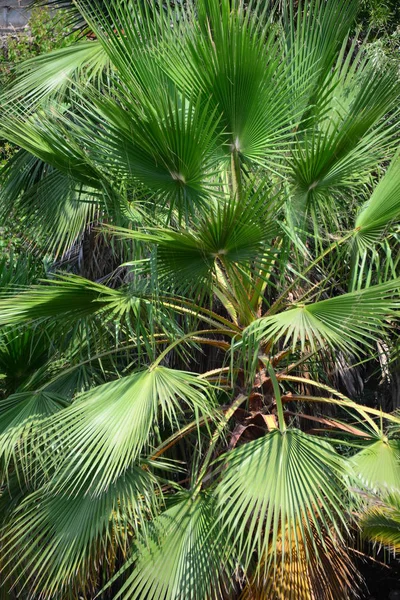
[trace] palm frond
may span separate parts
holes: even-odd
[[[346,529],[345,506],[345,485],[346,466],[342,459],[327,442],[309,436],[298,430],[287,429],[283,434],[280,430],[274,430],[258,440],[246,444],[234,450],[226,456],[222,479],[217,488],[219,512],[217,523],[218,529],[228,533],[228,542],[237,546],[245,567],[249,566],[254,551],[262,562],[261,571],[266,576],[273,571],[279,561],[285,561],[295,547],[296,552],[304,551],[308,559],[311,554],[317,560],[318,552],[314,542],[309,545],[316,532],[322,543],[325,536],[332,539],[332,543],[343,538],[342,532]]]
[[[293,209],[298,219],[304,219],[310,213],[319,222],[327,212],[329,217],[333,211],[327,211],[327,205],[333,201],[333,210],[348,204],[357,186],[360,191],[369,181],[370,173],[378,164],[392,155],[397,144],[395,127],[388,127],[387,121],[381,119],[385,114],[396,110],[400,93],[396,74],[394,70],[378,71],[365,60],[359,59],[359,72],[353,73],[354,66],[349,62],[347,66],[351,74],[349,78],[344,67],[338,66],[338,79],[331,92],[333,106],[316,126],[303,132],[297,138],[291,165],[293,186]],[[352,85],[352,92],[347,88]]]
[[[197,293],[200,287],[211,290],[212,278],[218,280],[217,271],[221,268],[229,275],[233,267],[248,267],[254,265],[260,266],[266,259],[272,239],[280,233],[279,223],[277,217],[281,208],[281,204],[269,189],[261,185],[257,188],[245,190],[241,198],[209,199],[209,213],[198,216],[186,228],[146,228],[146,230],[130,230],[119,228],[110,228],[121,239],[132,239],[157,245],[156,266],[160,284],[168,289],[173,282],[175,289],[190,296]]]
[[[182,597],[192,600],[217,599],[232,590],[229,571],[224,559],[225,555],[221,542],[215,542],[215,538],[210,533],[216,517],[215,497],[203,492],[195,498],[186,493],[175,498],[173,505],[154,520],[149,529],[146,539],[138,543],[133,556],[123,568],[123,573],[131,564],[132,572],[114,597],[126,600],[171,600]]]
[[[393,161],[386,174],[376,187],[370,199],[362,206],[359,214],[356,220],[355,226],[357,231],[356,240],[361,249],[376,243],[384,229],[400,217],[400,158],[396,157]]]
[[[10,89],[5,91],[2,96],[3,110],[7,111],[8,106],[17,102],[29,112],[35,109],[39,102],[50,95],[58,94],[62,96],[68,87],[73,86],[73,82],[81,80],[83,75],[88,83],[101,77],[102,73],[109,67],[109,60],[104,49],[97,41],[92,42],[79,42],[43,55],[35,57],[23,62],[17,69],[17,77]]]
[[[310,304],[302,304],[286,310],[278,314],[264,317],[253,323],[245,332],[245,341],[253,336],[264,343],[275,343],[281,339],[285,347],[289,341],[293,350],[299,344],[303,350],[308,345],[313,351],[319,346],[326,345],[349,352],[359,353],[360,347],[369,345],[377,336],[382,335],[388,325],[386,319],[394,317],[399,305],[398,295],[400,283],[398,278],[385,283]]]
[[[119,556],[127,553],[131,536],[150,515],[156,504],[154,493],[155,482],[150,472],[133,465],[115,484],[102,494],[95,496],[80,494],[73,496],[58,494],[47,486],[27,495],[16,509],[2,534],[2,557],[5,573],[9,577],[16,573],[25,579],[22,586],[17,586],[27,599],[39,597],[50,599],[70,590],[93,592],[99,584],[99,564],[106,570],[111,570]]]
[[[82,133],[89,141],[94,134],[101,139],[101,154],[97,157],[95,148],[91,148],[92,158],[96,163],[100,161],[113,177],[127,178],[131,185],[143,186],[150,196],[151,201],[163,206],[168,205],[170,209],[176,205],[181,214],[190,213],[199,206],[215,187],[214,179],[216,168],[216,160],[214,154],[221,143],[216,135],[217,118],[208,104],[204,105],[196,98],[165,89],[157,91],[157,96],[138,110],[132,91],[119,92],[121,108],[114,101],[106,100],[95,91],[90,97],[90,105],[79,120]],[[102,122],[102,130],[98,128],[98,121]],[[98,112],[92,111],[95,105]],[[129,110],[121,106],[128,106]]]
[[[22,149],[6,163],[2,173],[2,186],[0,194],[0,218],[6,222],[10,222],[17,214],[24,219],[24,235],[26,244],[38,246],[42,250],[53,252],[55,256],[62,254],[72,246],[82,235],[86,228],[94,219],[102,203],[102,199],[97,190],[85,188],[82,184],[77,183],[69,176],[42,162]],[[40,213],[41,219],[37,218]]]
[[[350,460],[350,464],[356,476],[360,478],[363,485],[369,489],[381,492],[395,490],[400,490],[400,445],[398,441],[394,440],[383,439],[374,442],[353,456]]]
[[[400,495],[397,493],[393,493],[388,496],[385,496],[383,500],[377,500],[376,503],[367,508],[365,512],[361,516],[361,527],[363,535],[366,539],[385,546],[389,549],[397,553],[400,549]]]
[[[293,123],[290,108],[291,87],[288,64],[280,60],[280,49],[276,31],[269,18],[270,10],[269,3],[255,3],[247,11],[244,3],[225,0],[219,3],[202,0],[196,8],[197,18],[192,14],[183,22],[178,48],[165,44],[162,49],[162,64],[167,73],[180,89],[192,89],[216,111],[226,154],[238,153],[241,161],[253,161],[268,168],[278,163],[279,149],[286,148]]]
[[[309,124],[323,109],[326,98],[326,94],[332,75],[328,75],[331,71],[340,48],[346,40],[357,12],[357,2],[353,0],[341,0],[329,4],[320,0],[307,0],[297,3],[297,14],[296,3],[291,1],[284,4],[284,44],[286,59],[291,67],[291,74],[294,81],[292,99],[294,107],[302,113],[304,124]]]
[[[178,427],[186,411],[190,411],[198,421],[203,417],[217,419],[211,387],[207,382],[193,374],[164,367],[155,368],[137,372],[117,380],[96,387],[78,397],[72,405],[46,422],[49,439],[44,438],[45,445],[50,441],[58,448],[55,467],[57,472],[57,487],[77,490],[85,489],[97,494],[105,490],[137,460],[141,454],[155,444],[155,433],[161,429]],[[50,455],[50,464],[54,460]]]
[[[0,479],[5,480],[11,460],[18,471],[18,462],[29,455],[31,444],[41,437],[43,424],[47,418],[66,407],[69,403],[62,396],[46,391],[39,392],[21,392],[13,394],[0,401],[0,445],[1,467]],[[29,471],[29,460],[24,462],[23,472]]]
[[[75,275],[60,275],[53,279],[27,289],[23,289],[16,295],[9,292],[0,300],[0,323],[4,325],[15,324],[52,317],[67,318],[72,322],[85,317],[102,313],[103,309],[108,309],[110,319],[116,319],[121,314],[132,310],[134,315],[142,302],[130,291],[129,286],[121,289],[113,289],[106,286]]]

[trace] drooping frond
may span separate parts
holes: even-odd
[[[72,178],[31,155],[22,149],[6,163],[2,172],[2,184],[0,194],[0,218],[8,223],[16,218],[16,214],[24,214],[24,237],[27,245],[52,252],[56,256],[68,250],[80,238],[87,227],[94,219],[104,201],[97,191],[78,183]]]
[[[62,99],[67,87],[73,86],[74,80],[79,81],[84,77],[87,82],[101,78],[101,73],[109,67],[109,59],[104,49],[97,41],[91,42],[79,42],[23,62],[18,69],[18,76],[11,87],[4,93],[2,110],[7,111],[17,102],[30,113],[36,107],[38,103],[48,96],[58,94]]]
[[[155,482],[150,472],[132,465],[108,490],[96,496],[86,495],[82,493],[73,496],[63,495],[46,486],[26,496],[16,509],[2,534],[2,560],[8,577],[16,573],[26,579],[21,591],[27,599],[39,597],[49,600],[73,589],[78,595],[83,589],[92,594],[101,581],[98,568],[111,572],[119,556],[126,554],[131,536],[151,514],[155,504]]]
[[[36,439],[40,439],[42,428],[46,419],[66,407],[69,403],[63,397],[51,392],[42,391],[38,392],[21,392],[13,394],[0,400],[0,451],[1,463],[0,480],[4,480],[7,476],[10,461],[13,460],[14,467],[18,470],[18,464],[20,460],[24,460],[23,469],[30,479],[30,467],[29,452]]]
[[[361,527],[363,535],[366,539],[385,546],[396,553],[400,551],[400,494],[397,492],[384,497],[383,500],[376,499],[376,503],[367,508],[365,512],[361,515]]]

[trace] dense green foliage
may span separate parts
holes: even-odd
[[[11,83],[15,75],[15,68],[20,63],[50,51],[68,46],[76,41],[77,37],[69,21],[68,12],[62,9],[53,15],[48,8],[41,6],[32,9],[26,30],[7,36],[0,51],[0,90]],[[21,223],[17,215],[14,215],[13,222],[1,227],[0,246],[0,258],[11,262],[22,253],[26,253],[31,245],[31,240],[25,238],[24,233],[23,218]],[[0,167],[5,165],[8,161],[18,150],[17,146],[5,140],[0,140]]]
[[[91,36],[22,63],[2,95],[0,135],[20,148],[1,169],[0,218],[7,225],[17,217],[40,257],[47,256],[46,270],[23,256],[0,263],[0,482],[0,556],[2,597],[64,600],[95,597],[149,600],[208,599],[331,600],[354,598],[363,587],[354,552],[362,515],[366,536],[382,541],[369,526],[377,504],[400,494],[400,420],[395,399],[382,396],[396,379],[400,285],[399,269],[400,159],[398,154],[399,72],[394,60],[377,61],[368,41],[353,36],[360,8],[355,0],[310,0],[272,3],[210,0],[163,5],[153,2],[76,0],[68,13],[84,22]],[[379,381],[372,402],[363,402],[363,379],[375,372]]]

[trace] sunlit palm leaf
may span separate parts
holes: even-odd
[[[73,79],[79,80],[83,77],[88,81],[99,78],[109,65],[109,60],[103,47],[97,42],[79,42],[43,55],[38,56],[24,62],[19,66],[17,79],[12,86],[4,95],[3,99],[4,103],[3,110],[7,111],[7,107],[17,101],[29,112],[33,110],[38,102],[49,95],[64,92],[66,87],[73,85]]]
[[[143,231],[135,231],[118,228],[111,228],[120,238],[138,240],[157,245],[157,271],[161,285],[168,286],[173,282],[178,290],[190,294],[199,290],[199,286],[210,285],[219,265],[229,273],[230,267],[237,266],[248,267],[253,264],[260,266],[269,249],[272,239],[280,233],[277,217],[280,210],[280,204],[270,191],[261,186],[256,190],[249,189],[241,200],[229,198],[210,201],[209,212],[196,218],[190,228],[171,229],[153,228]]]
[[[328,4],[321,0],[305,0],[297,3],[291,0],[284,4],[285,53],[291,68],[294,83],[292,101],[295,107],[299,107],[307,123],[312,123],[314,117],[319,115],[326,101],[327,84],[326,79],[330,80],[333,76],[331,70],[335,62],[338,51],[346,39],[357,12],[357,3],[353,0],[340,0]]]
[[[395,279],[384,284],[342,295],[310,304],[298,305],[276,315],[267,316],[262,318],[249,327],[245,334],[250,338],[253,334],[257,340],[268,342],[275,342],[282,339],[284,345],[290,342],[293,349],[299,344],[303,350],[307,346],[315,349],[320,345],[325,345],[344,350],[358,353],[361,346],[370,345],[371,341],[382,335],[387,326],[386,319],[394,316],[399,307],[399,297],[400,279]]]
[[[289,104],[291,91],[288,65],[280,60],[276,31],[268,20],[269,8],[254,4],[254,12],[246,10],[242,2],[234,2],[232,7],[228,0],[218,3],[202,0],[197,7],[197,20],[192,14],[187,21],[191,24],[185,32],[185,20],[182,26],[183,31],[177,51],[166,44],[162,50],[162,66],[181,89],[191,88],[206,102],[210,102],[218,117],[221,130],[224,136],[224,145],[227,153],[237,152],[242,159],[254,160],[267,167],[275,163],[279,149],[286,146],[292,124]]]
[[[15,324],[52,317],[67,318],[72,322],[81,318],[102,313],[103,311],[108,312],[109,319],[117,319],[122,313],[131,311],[138,316],[142,302],[146,305],[146,299],[140,299],[130,292],[128,288],[116,290],[78,276],[69,275],[59,277],[41,285],[34,286],[12,297],[9,292],[0,302],[0,324]]]
[[[351,466],[356,476],[360,477],[363,485],[370,489],[377,491],[381,491],[400,490],[400,443],[395,440],[382,439],[375,442],[357,453],[350,461]]]
[[[214,418],[214,402],[210,387],[205,380],[200,379],[193,374],[161,367],[131,374],[118,380],[101,385],[79,396],[71,406],[47,421],[47,431],[51,441],[57,448],[55,467],[59,486],[75,490],[88,489],[97,494],[105,490],[139,458],[142,452],[154,445],[155,428],[178,427],[186,410],[198,420],[202,417]],[[45,443],[50,443],[48,438]]]
[[[198,100],[166,90],[158,90],[151,106],[141,106],[139,110],[131,93],[119,93],[121,104],[129,106],[129,110],[119,108],[115,101],[106,101],[95,94],[91,96],[90,114],[87,110],[81,124],[83,134],[89,139],[95,134],[101,141],[101,147],[91,149],[92,159],[106,167],[113,176],[128,178],[132,184],[141,185],[150,193],[156,194],[155,200],[162,206],[169,200],[171,206],[177,205],[181,211],[190,212],[208,195],[215,185],[212,178],[215,173],[217,163],[213,154],[220,144],[216,131],[217,118],[207,105],[203,107]],[[102,130],[98,130],[99,119],[103,124]],[[93,112],[93,105],[97,106],[98,113]],[[87,132],[83,130],[86,121]]]
[[[309,436],[297,430],[288,430],[284,434],[277,430],[234,450],[225,458],[226,466],[217,489],[219,508],[218,527],[229,534],[229,538],[237,547],[247,567],[255,551],[263,565],[261,569],[265,574],[280,561],[285,561],[288,554],[301,547],[308,557],[314,552],[317,557],[315,542],[308,548],[316,530],[321,541],[326,536],[331,538],[334,544],[336,538],[341,539],[341,530],[346,529],[345,506],[345,481],[346,469],[344,461],[327,442]],[[281,531],[287,531],[287,537],[282,538]],[[278,539],[281,548],[278,552]]]
[[[389,226],[392,222],[400,219],[400,159],[397,157],[394,161],[384,177],[375,189],[371,197],[362,207],[355,224],[357,231],[356,239],[361,249],[365,247],[374,244],[379,238],[384,229]]]

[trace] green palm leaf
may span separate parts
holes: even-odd
[[[150,228],[143,231],[135,231],[119,228],[111,228],[120,238],[139,240],[157,245],[157,268],[160,284],[169,287],[172,281],[177,289],[190,295],[198,291],[199,286],[209,285],[219,266],[228,272],[235,266],[247,267],[254,264],[259,266],[265,259],[272,239],[280,233],[277,217],[281,205],[269,190],[260,185],[257,189],[247,189],[241,199],[231,198],[209,200],[209,213],[194,219],[190,227],[176,229],[168,228]]]
[[[43,391],[39,392],[22,392],[13,394],[4,399],[0,400],[0,455],[2,462],[0,478],[5,479],[10,462],[13,458],[14,465],[18,470],[18,463],[23,457],[28,458],[32,442],[35,443],[35,439],[39,439],[42,433],[45,420],[67,406],[68,402],[62,397],[52,392]],[[24,461],[24,472],[29,471],[30,458]]]
[[[186,494],[174,499],[174,504],[152,522],[147,538],[137,545],[135,553],[121,571],[125,571],[130,564],[133,568],[132,572],[114,597],[126,600],[177,600],[184,597],[190,600],[216,600],[232,590],[227,566],[224,561],[224,551],[221,543],[216,543],[210,532],[216,517],[215,500],[212,495],[202,493],[196,497]]]
[[[397,553],[400,549],[400,496],[397,492],[385,497],[383,501],[377,500],[377,502],[367,509],[365,513],[361,516],[361,526],[364,537],[376,543],[383,545]]]
[[[364,486],[375,491],[383,491],[400,490],[400,445],[398,441],[394,440],[383,439],[377,441],[363,449],[350,459],[350,464],[356,476],[360,478]]]
[[[293,87],[292,100],[294,107],[299,108],[306,124],[312,123],[313,119],[323,111],[327,96],[327,90],[331,88],[333,75],[332,70],[338,51],[347,38],[348,34],[357,12],[357,2],[353,0],[339,0],[328,4],[322,0],[304,0],[298,3],[296,12],[296,3],[291,0],[284,4],[284,47],[287,61],[290,65],[292,78],[294,83]]]
[[[384,229],[390,225],[390,223],[400,218],[400,158],[397,157],[392,163],[386,174],[375,189],[371,197],[362,207],[355,224],[357,232],[356,239],[361,249],[374,244],[379,238]]]
[[[50,95],[65,93],[65,89],[73,84],[74,79],[78,81],[84,76],[87,81],[99,78],[109,65],[109,60],[103,47],[96,42],[79,42],[43,55],[25,61],[19,66],[17,78],[10,89],[6,91],[3,97],[3,107],[5,111],[17,101],[30,112],[35,108],[37,103]]]
[[[155,428],[178,427],[186,411],[193,413],[197,422],[202,417],[215,419],[215,405],[209,384],[193,374],[163,367],[158,367],[130,374],[118,380],[98,386],[78,397],[72,405],[47,421],[48,438],[44,444],[55,444],[58,450],[55,455],[58,486],[74,490],[89,489],[94,493],[100,493],[105,490],[137,460],[143,452],[154,444]]]
[[[35,598],[37,594],[49,600],[72,589],[83,590],[92,594],[99,582],[98,568],[111,569],[119,554],[127,552],[131,535],[151,513],[155,503],[154,490],[154,477],[147,471],[135,466],[130,469],[104,493],[95,496],[80,494],[73,496],[59,494],[47,486],[28,495],[15,510],[2,534],[2,557],[6,573],[10,578],[15,572],[27,579],[22,589],[26,598]]]
[[[246,11],[242,2],[223,0],[219,3],[202,0],[197,5],[197,19],[190,12],[187,21],[183,21],[179,46],[175,50],[172,45],[165,45],[162,49],[162,63],[168,74],[181,89],[193,89],[205,102],[209,102],[217,114],[226,152],[239,154],[241,158],[258,162],[268,167],[277,159],[278,149],[286,146],[291,126],[289,68],[280,58],[279,47],[275,30],[268,19],[268,7],[263,8],[261,3],[253,3],[253,10]],[[185,22],[190,23],[186,31]]]
[[[381,336],[387,326],[386,319],[396,313],[399,305],[398,295],[400,284],[400,279],[395,279],[386,283],[335,297],[310,304],[299,305],[278,314],[264,317],[252,324],[245,332],[245,342],[253,336],[258,340],[277,342],[280,338],[285,346],[290,340],[293,350],[299,343],[303,350],[308,344],[314,351],[319,345],[323,346],[327,345],[335,348],[358,353],[361,345],[368,346],[377,336]]]
[[[127,178],[131,184],[142,185],[149,193],[156,194],[156,199],[163,206],[169,201],[171,206],[177,205],[179,210],[192,211],[215,186],[212,177],[215,172],[217,163],[214,154],[220,143],[215,133],[217,122],[215,115],[208,105],[203,106],[200,101],[175,92],[168,91],[168,87],[164,92],[157,88],[157,95],[150,106],[141,106],[139,111],[131,92],[119,93],[122,106],[129,106],[129,110],[118,106],[114,101],[106,101],[96,93],[91,95],[89,108],[82,116],[82,133],[89,139],[95,134],[101,141],[101,154],[96,156],[96,147],[91,149],[93,160],[102,164],[103,168],[107,167],[112,177]],[[104,127],[99,132],[98,123],[101,118]],[[98,110],[97,114],[93,110],[93,104]]]
[[[88,226],[94,219],[102,200],[96,190],[86,188],[67,175],[44,163],[23,150],[9,160],[2,170],[2,185],[0,193],[0,217],[9,221],[15,217],[16,211],[24,217],[25,236],[35,240],[35,244],[57,255],[69,249],[79,238]],[[41,214],[41,220],[37,220],[37,214]]]
[[[116,290],[81,277],[72,275],[61,275],[50,281],[24,290],[19,294],[13,296],[9,293],[0,300],[0,324],[15,324],[52,317],[66,318],[72,322],[82,318],[108,312],[108,319],[116,319],[122,314],[131,312],[138,317],[142,307],[146,305],[148,301],[131,293],[128,287]]]
[[[343,460],[328,443],[305,434],[298,430],[287,430],[283,433],[277,429],[261,438],[236,449],[227,455],[221,481],[217,487],[219,514],[217,523],[219,529],[229,534],[229,541],[237,546],[246,567],[250,563],[253,553],[257,554],[266,573],[278,559],[278,538],[281,546],[279,560],[284,561],[286,555],[290,556],[293,548],[312,554],[309,545],[316,531],[319,538],[330,537],[333,542],[342,538],[341,531],[347,528],[345,514],[345,479],[347,471]],[[282,537],[281,532],[287,532],[287,536]]]

